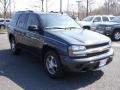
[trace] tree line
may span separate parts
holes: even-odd
[[[98,7],[99,8],[94,8],[95,3],[96,5],[95,0],[79,0],[79,1],[75,3],[78,5],[69,4],[68,2],[67,7],[68,8],[64,11],[62,11],[68,14],[74,18],[82,19],[87,16],[90,15],[120,15],[120,8],[119,10],[120,6],[120,0],[105,0],[104,4],[103,5]],[[0,0],[0,17],[4,18],[8,18],[11,17],[11,0]],[[39,7],[41,10],[41,11],[45,11],[43,9],[43,1],[45,0],[41,0],[37,2],[40,3],[37,8]],[[34,5],[33,7],[35,7]],[[77,7],[77,11],[76,9]],[[68,1],[69,3],[69,0]]]
[[[82,19],[87,16],[90,15],[118,15],[116,16],[120,15],[120,8],[119,10],[120,6],[120,0],[105,0],[104,4],[101,6],[97,8],[93,8],[95,4],[95,0],[87,0],[89,2],[86,2],[86,0],[82,0],[80,3],[81,3],[78,7],[78,11],[75,11],[73,8],[72,11],[66,11],[70,16],[80,19]],[[85,2],[88,4],[83,4]]]

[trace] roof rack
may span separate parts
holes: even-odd
[[[61,12],[50,11],[50,13],[56,13],[63,14],[65,13]]]
[[[29,12],[33,12],[35,11],[29,10],[26,11]]]
[[[23,12],[35,12],[31,10],[27,10],[25,11],[18,11],[18,13]]]

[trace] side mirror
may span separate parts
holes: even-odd
[[[39,29],[40,28],[36,25],[30,25],[32,26],[28,26],[28,30],[31,31],[38,31]]]

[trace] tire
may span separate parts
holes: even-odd
[[[117,30],[113,33],[112,38],[113,40],[118,41],[120,40],[120,31],[118,30]]]
[[[12,37],[10,40],[11,52],[15,55],[19,54],[20,52],[20,50],[17,44],[16,43],[15,38]]]
[[[44,62],[45,69],[47,74],[48,74],[48,76],[54,79],[60,78],[63,74],[62,65],[60,61],[60,59],[58,55],[57,53],[56,55],[56,53],[52,51],[48,51],[45,55]]]

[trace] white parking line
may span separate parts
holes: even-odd
[[[120,47],[120,42],[114,42],[113,41],[112,46],[119,47]]]

